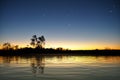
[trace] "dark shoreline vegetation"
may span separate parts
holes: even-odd
[[[30,48],[22,48],[24,49],[10,50],[0,50],[0,55],[3,56],[11,56],[9,55],[13,56],[17,56],[15,55],[22,56],[29,56],[32,55],[30,56],[43,55],[79,55],[83,56],[81,55],[86,56],[120,56],[120,50],[62,50],[48,49],[40,49],[34,48],[36,49]]]
[[[79,55],[83,56],[81,55],[86,56],[120,56],[120,50],[107,49],[101,50],[98,49],[94,50],[74,50],[64,49],[60,47],[56,49],[50,48],[45,48],[45,41],[46,41],[44,36],[43,35],[39,37],[35,35],[33,35],[31,39],[31,43],[29,44],[33,47],[30,47],[28,44],[27,47],[22,48],[18,48],[19,46],[20,45],[10,46],[12,45],[8,42],[3,44],[3,49],[0,50],[0,55],[4,56],[8,56],[12,55],[13,56],[17,55],[22,56],[27,56],[31,55],[31,56],[46,55]]]

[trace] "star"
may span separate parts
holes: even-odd
[[[114,10],[109,10],[109,13],[112,13],[113,11]]]

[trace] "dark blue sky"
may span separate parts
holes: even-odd
[[[39,36],[40,35],[44,35],[46,38],[46,47],[61,47],[73,49],[88,49],[103,48],[107,47],[112,48],[118,48],[120,49],[120,20],[120,1],[118,0],[1,0],[0,3],[0,12],[1,10],[0,17],[0,43],[9,42],[13,44],[18,44],[21,46],[25,46],[30,43],[30,40],[31,36],[35,34]]]

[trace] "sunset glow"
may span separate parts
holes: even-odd
[[[120,30],[120,18],[119,12],[120,14],[120,8],[117,0],[92,0],[94,1],[88,0],[59,0],[30,0],[11,0],[13,1],[7,0],[2,0],[1,3],[1,14],[0,25],[1,23],[0,30],[0,48],[2,48],[2,46],[5,42],[9,42],[13,45],[19,45],[19,48],[24,47],[31,47],[30,43],[33,35],[37,35],[38,37],[42,35],[44,35],[46,40],[46,44],[45,47],[48,48],[55,48],[62,47],[62,48],[75,50],[82,49],[103,49],[107,48],[112,49],[120,49],[120,36],[119,38]]]

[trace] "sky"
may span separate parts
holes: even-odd
[[[120,1],[118,0],[0,0],[0,45],[4,44],[2,43],[9,42],[14,45],[18,45],[21,47],[25,47],[26,45],[30,45],[31,39],[33,35],[41,36],[43,34],[46,39],[46,48],[53,48],[62,47],[67,49],[71,49],[75,50],[80,49],[102,49],[106,48],[115,49],[120,49]]]

